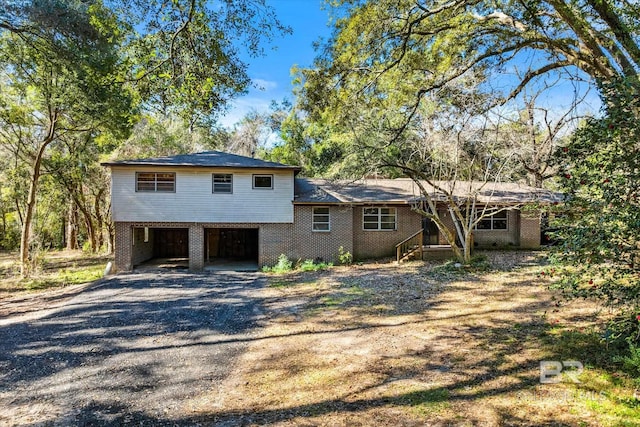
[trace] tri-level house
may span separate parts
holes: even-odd
[[[201,270],[209,263],[222,259],[239,259],[252,261],[257,265],[274,264],[281,253],[292,259],[335,261],[341,249],[359,259],[395,256],[401,242],[418,235],[425,248],[441,247],[447,243],[435,226],[412,209],[422,203],[417,187],[410,179],[382,179],[342,182],[298,178],[301,168],[215,151],[158,158],[115,161],[102,164],[111,168],[112,213],[115,224],[115,262],[117,271],[128,271],[152,258],[185,258],[191,270]],[[526,203],[550,202],[552,198],[548,192],[520,185],[489,183],[477,197],[479,203],[510,207],[481,222],[474,233],[476,246],[540,247],[540,215],[538,210],[521,210]],[[440,216],[446,220],[448,214],[444,203]]]

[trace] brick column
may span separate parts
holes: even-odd
[[[193,224],[189,226],[189,269],[193,271],[201,271],[204,267],[204,226],[197,224]]]
[[[114,247],[115,255],[115,271],[131,271],[133,267],[132,264],[132,229],[131,224],[123,222],[115,222],[115,249]]]

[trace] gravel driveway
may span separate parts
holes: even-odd
[[[146,273],[116,276],[100,281],[76,294],[38,309],[0,317],[0,425],[157,425],[190,424],[191,403],[206,396],[209,400],[232,370],[237,357],[256,335],[263,318],[262,279],[257,274],[225,273],[202,275],[178,273]]]

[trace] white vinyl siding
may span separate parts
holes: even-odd
[[[229,194],[233,193],[233,174],[212,174],[212,193],[222,193]]]
[[[163,172],[136,172],[136,192],[175,192],[175,182],[176,178],[175,173]]]
[[[508,215],[506,209],[481,220],[476,226],[476,230],[508,230]]]
[[[314,207],[312,214],[312,230],[315,232],[330,232],[330,211],[329,207]]]
[[[378,231],[391,230],[397,230],[397,215],[396,208],[374,207],[363,208],[363,230],[369,231],[380,230]]]
[[[212,170],[205,168],[158,168],[157,172],[166,172],[175,173],[175,192],[154,193],[146,192],[136,192],[136,170],[131,167],[112,167],[112,208],[114,221],[133,222],[169,222],[234,223],[293,223],[294,172],[290,170],[277,171],[266,169],[216,169],[215,174],[233,174],[233,193],[217,193],[212,198]],[[258,191],[253,188],[253,177],[256,173],[273,176],[273,191]]]

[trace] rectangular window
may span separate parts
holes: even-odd
[[[144,227],[144,242],[147,243],[149,242],[149,229],[148,227]]]
[[[175,173],[161,172],[136,172],[136,192],[175,192]]]
[[[312,231],[322,231],[326,232],[330,231],[330,216],[329,207],[313,207]]]
[[[253,175],[253,188],[260,189],[273,189],[273,175]]]
[[[396,225],[397,213],[395,208],[372,207],[363,209],[363,230],[396,230]]]
[[[233,174],[213,174],[213,179],[212,177],[213,182],[212,193],[227,193],[229,194],[233,192]]]
[[[508,212],[505,210],[503,210],[483,219],[477,224],[476,229],[481,230],[507,230],[508,226]]]

